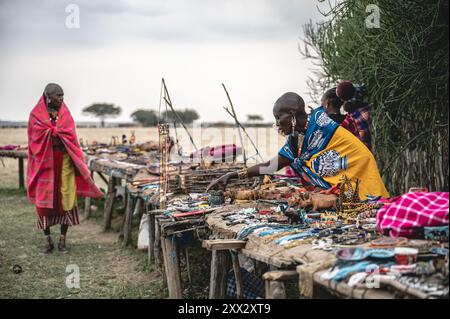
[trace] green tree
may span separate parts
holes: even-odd
[[[158,123],[158,116],[156,111],[152,110],[149,110],[139,109],[137,110],[131,114],[131,117],[134,122],[137,122],[144,126],[156,126]]]
[[[343,0],[331,5],[328,12],[323,13],[326,18],[320,23],[309,23],[304,28],[304,46],[300,51],[318,65],[315,78],[310,79],[311,91],[317,93],[316,100],[327,89],[343,79],[366,84],[369,90],[368,101],[373,104],[372,121],[373,146],[380,170],[391,194],[400,194],[415,186],[424,186],[431,190],[448,191],[448,148],[449,144],[448,65],[449,58],[448,43],[448,1],[433,0],[429,1],[418,0],[404,1],[379,0],[375,2],[379,11],[379,27],[371,28],[367,26],[366,19],[371,19],[370,14],[372,0]]]
[[[176,110],[176,112],[181,119],[182,119],[185,124],[189,124],[198,119],[199,119],[199,115],[198,114],[195,110],[191,109],[185,109],[183,110]],[[171,110],[167,110],[167,117],[169,121],[173,121],[174,116]],[[162,115],[164,119],[166,115],[164,111]],[[175,120],[177,121],[177,119],[175,116]]]
[[[82,111],[84,115],[89,115],[100,118],[101,122],[101,127],[104,127],[104,122],[106,118],[113,118],[119,116],[121,113],[121,108],[118,106],[113,105],[115,104],[101,103],[95,103],[83,109]]]

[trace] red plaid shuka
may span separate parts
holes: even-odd
[[[403,237],[418,238],[423,227],[434,226],[441,226],[449,224],[449,192],[410,192],[392,200],[390,205],[386,205],[379,209],[376,219],[377,229],[383,233],[388,233],[393,237]]]
[[[62,104],[58,114],[58,120],[55,125],[51,122],[44,100],[43,95],[31,112],[28,124],[28,154],[27,177],[27,193],[29,201],[38,207],[47,208],[54,208],[54,183],[55,171],[52,141],[51,136],[59,137],[72,160],[77,172],[75,179],[76,183],[77,195],[85,197],[100,197],[104,195],[98,188],[90,176],[90,172],[85,163],[84,154],[79,145],[75,129],[75,123],[65,103]]]
[[[371,149],[371,142],[370,121],[370,117],[371,105],[366,105],[359,108],[353,112],[347,115],[343,122],[342,121],[341,126],[347,129],[359,139],[367,146],[370,151]]]

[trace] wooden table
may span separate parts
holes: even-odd
[[[24,174],[24,159],[28,158],[28,154],[27,150],[0,150],[0,157],[11,158],[17,158],[18,160],[19,172],[18,171],[19,183],[19,188],[24,189],[25,189],[25,184],[24,179],[25,181]]]
[[[105,232],[111,228],[111,224],[113,208],[118,189],[122,187],[122,179],[126,183],[130,181],[137,171],[146,166],[142,165],[133,164],[120,161],[102,158],[95,156],[87,156],[86,161],[90,170],[92,175],[96,172],[107,184],[107,190],[103,215],[103,227]],[[131,225],[133,213],[136,207],[142,208],[142,204],[140,201],[138,206],[136,206],[137,201],[127,190],[126,184],[124,187],[124,199],[126,203],[126,209],[122,223],[121,231],[119,235],[119,239],[123,239],[126,246],[131,245]],[[85,207],[85,216],[88,217],[90,210],[90,198],[86,198]],[[106,178],[104,175],[108,176],[110,178]]]

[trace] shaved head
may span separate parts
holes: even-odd
[[[296,93],[290,92],[286,92],[288,93],[285,93],[275,102],[274,107],[274,111],[275,109],[279,112],[284,113],[305,114],[305,105],[304,101],[302,97]]]
[[[47,84],[44,90],[45,100],[46,105],[51,108],[54,108],[59,109],[63,102],[64,94],[62,87],[59,85],[54,83],[50,83],[48,84]]]
[[[63,92],[62,87],[59,85],[55,83],[50,83],[48,84],[47,84],[44,90],[45,95],[48,96],[52,95],[58,92]]]
[[[306,120],[307,116],[305,110],[305,105],[304,101],[302,97],[296,93],[291,92],[287,92],[282,95],[275,103],[273,109],[273,113],[275,118],[277,122],[277,125],[281,130],[286,135],[292,132],[292,127],[293,117],[295,117],[296,127],[295,129],[300,132],[304,132],[305,128]]]

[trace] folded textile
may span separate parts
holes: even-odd
[[[435,226],[443,226],[449,224],[449,192],[409,192],[399,197],[389,205],[386,205],[379,209],[376,219],[377,230],[387,235],[388,234],[393,237],[401,237],[416,238],[421,237],[422,233],[424,227]]]

